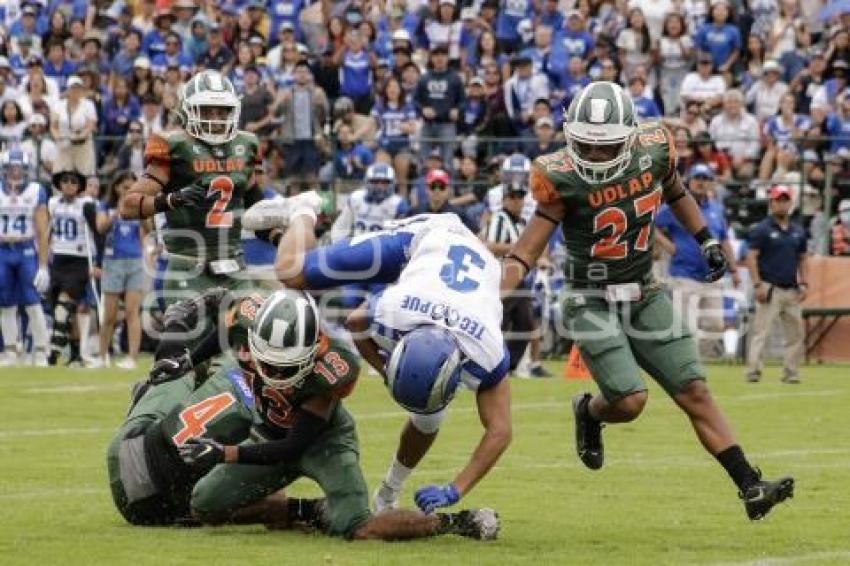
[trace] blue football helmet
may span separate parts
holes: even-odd
[[[389,359],[387,366],[387,385],[394,400],[405,409],[415,413],[426,414],[438,412],[447,406],[454,396],[459,385],[462,366],[462,354],[455,339],[449,332],[437,326],[423,326],[408,333],[398,342]]]
[[[529,159],[524,155],[520,153],[514,153],[503,160],[501,171],[501,180],[506,192],[511,191],[527,191],[531,164]]]
[[[27,154],[16,148],[5,151],[0,159],[0,168],[2,168],[3,177],[7,182],[19,184],[26,182],[28,171],[29,173],[29,160]]]
[[[372,203],[380,203],[393,194],[395,186],[395,173],[393,167],[385,163],[375,163],[368,167],[365,176],[367,192],[366,201]]]

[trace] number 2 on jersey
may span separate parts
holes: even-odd
[[[234,183],[229,177],[223,176],[218,176],[211,181],[208,193],[208,195],[219,193],[218,199],[216,200],[206,217],[206,227],[211,228],[230,228],[233,224],[233,212],[226,212],[226,209],[232,198],[234,189]]]
[[[179,417],[184,426],[178,433],[171,437],[176,446],[183,445],[188,439],[202,436],[206,431],[206,425],[235,402],[233,395],[228,392],[224,392],[191,405],[180,412]]]
[[[610,260],[623,259],[628,255],[628,243],[620,241],[621,236],[626,232],[628,225],[628,217],[622,209],[615,207],[610,207],[597,214],[594,218],[594,233],[600,232],[609,228],[613,229],[610,235],[602,237],[598,242],[594,243],[591,249],[591,257]],[[661,203],[661,191],[657,190],[651,193],[635,199],[633,203],[637,218],[649,214],[651,220],[641,227],[634,244],[634,250],[639,251],[647,251],[649,246],[649,238],[656,213]]]

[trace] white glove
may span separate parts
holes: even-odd
[[[50,285],[50,278],[48,269],[44,267],[39,267],[33,281],[33,284],[37,292],[41,294],[45,293],[48,289]]]

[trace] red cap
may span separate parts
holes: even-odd
[[[789,199],[793,199],[793,191],[787,186],[781,185],[777,185],[770,188],[768,193],[769,199],[773,200],[778,198],[785,197]]]
[[[426,176],[425,181],[426,186],[429,186],[434,183],[441,183],[445,185],[445,186],[449,186],[450,182],[449,176],[447,172],[441,169],[434,169],[429,172]]]

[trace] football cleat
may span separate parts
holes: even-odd
[[[793,498],[794,484],[794,479],[791,477],[785,477],[775,481],[771,481],[761,480],[761,472],[757,470],[759,481],[740,493],[739,497],[743,500],[747,514],[750,520],[760,520],[777,504],[789,498]]]
[[[382,481],[380,486],[375,491],[373,495],[373,506],[375,514],[379,514],[387,510],[396,509],[398,506],[398,499],[399,493],[387,485],[385,481]]]
[[[576,447],[577,453],[580,459],[588,469],[596,470],[602,468],[604,461],[604,448],[601,433],[604,424],[591,418],[588,411],[588,405],[593,396],[589,393],[581,393],[572,398],[572,405],[575,421]]]
[[[500,530],[500,520],[497,512],[490,508],[483,508],[474,510],[463,510],[457,513],[457,534],[462,536],[479,540],[495,540]]]
[[[549,378],[553,376],[542,364],[538,364],[530,369],[529,373],[532,378]]]
[[[136,361],[129,357],[126,357],[116,363],[116,367],[123,370],[135,370],[137,366]]]
[[[799,374],[790,373],[786,373],[781,380],[783,383],[790,384],[800,384],[801,382]]]
[[[242,228],[246,230],[256,231],[267,230],[274,228],[284,228],[288,225],[290,208],[289,205],[289,199],[279,199],[265,199],[256,203],[245,211],[242,218]]]
[[[48,361],[47,354],[43,351],[39,351],[33,354],[33,366],[40,368],[45,368],[49,366]]]

